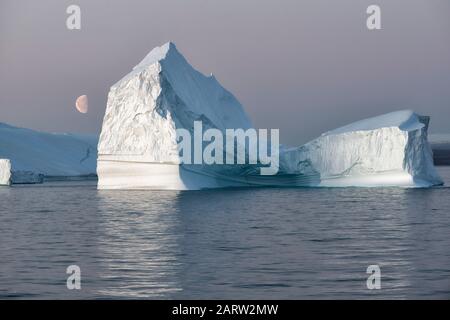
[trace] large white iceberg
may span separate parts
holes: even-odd
[[[174,44],[168,43],[153,50],[125,77],[111,87],[98,147],[97,171],[99,179],[98,189],[157,189],[194,190],[208,188],[243,186],[430,186],[443,183],[433,167],[432,152],[427,141],[428,117],[420,116],[411,111],[400,111],[365,120],[328,132],[303,146],[295,148],[281,147],[279,151],[279,172],[273,176],[261,176],[255,165],[191,165],[182,163],[177,143],[177,129],[183,128],[193,133],[194,121],[201,121],[204,126],[221,130],[241,128],[245,129],[252,128],[252,124],[240,104],[232,94],[223,88],[213,76],[205,76],[194,69],[177,50]]]
[[[40,132],[28,129],[20,128],[0,123],[0,158],[9,159],[11,167],[11,181],[13,184],[24,183],[41,183],[45,178],[54,179],[69,179],[96,175],[97,146],[98,140],[96,136],[69,134],[59,134]]]

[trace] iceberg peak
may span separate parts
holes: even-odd
[[[143,67],[145,67],[165,59],[173,55],[180,55],[180,54],[177,49],[175,44],[170,41],[158,47],[156,47],[150,51],[140,63],[133,68],[133,69],[137,69]]]

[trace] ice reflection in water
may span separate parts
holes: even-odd
[[[0,298],[100,298],[153,298],[172,299],[217,298],[221,299],[366,298],[450,298],[450,188],[414,189],[391,188],[295,189],[228,189],[191,192],[121,191],[97,191],[95,183],[91,184],[70,182],[0,189]],[[66,288],[66,267],[72,264],[80,265],[82,273],[82,291],[71,291]],[[366,266],[379,263],[382,274],[382,290],[367,290]],[[450,166],[441,169],[448,187],[450,183]]]
[[[178,192],[98,191],[98,197],[99,213],[100,217],[99,228],[98,246],[102,258],[100,275],[101,281],[97,294],[103,296],[138,298],[162,298],[181,290],[177,282],[177,272],[180,264],[177,257],[180,253],[177,242],[179,237],[178,233],[173,231],[177,228],[178,212],[174,206],[177,202]]]

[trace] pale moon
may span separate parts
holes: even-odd
[[[82,95],[82,96],[77,97],[75,105],[77,110],[81,113],[86,114],[88,111],[88,98],[86,95]]]

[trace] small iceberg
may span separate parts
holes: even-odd
[[[11,163],[9,159],[0,159],[0,186],[9,186],[11,183]]]

